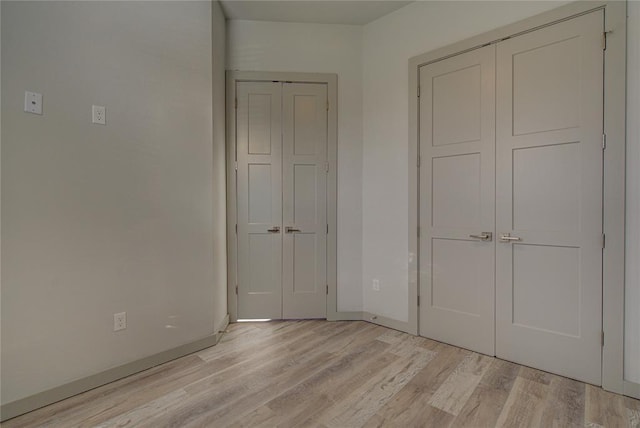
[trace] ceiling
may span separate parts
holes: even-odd
[[[398,9],[412,2],[411,1],[383,0],[372,1],[368,0],[344,0],[340,1],[328,0],[324,1],[316,0],[301,0],[297,1],[285,0],[280,1],[262,0],[220,0],[227,19],[238,20],[247,20],[293,22],[333,24],[364,25]]]

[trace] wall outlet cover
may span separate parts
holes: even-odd
[[[24,111],[33,114],[42,115],[42,94],[33,92],[25,91]]]
[[[114,331],[118,331],[126,329],[127,324],[126,319],[126,312],[122,312],[120,313],[116,313],[112,316],[114,316]]]
[[[92,105],[92,123],[97,124],[106,125],[106,109],[104,106]]]

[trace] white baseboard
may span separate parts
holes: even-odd
[[[338,312],[327,314],[327,321],[352,321],[363,320],[363,312],[359,311],[353,311],[349,312]]]
[[[407,333],[412,334],[410,327],[408,322],[399,321],[394,319],[371,313],[367,312],[362,312],[362,320],[386,327],[397,330]]]
[[[195,341],[131,362],[50,389],[0,406],[0,422],[54,403],[128,376],[215,345],[219,342],[229,323],[229,315],[227,314],[219,331],[211,335]]]
[[[637,383],[625,380],[624,383],[624,395],[632,397],[638,399],[640,399],[640,383]]]

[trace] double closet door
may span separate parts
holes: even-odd
[[[237,210],[238,286],[238,302],[237,313],[239,319],[275,319],[326,318],[327,211],[326,206],[327,176],[327,84],[270,82],[236,82]]]
[[[420,227],[420,335],[594,384],[601,384],[602,281],[603,75],[603,11],[597,11],[420,67]]]

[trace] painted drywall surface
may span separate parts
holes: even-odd
[[[0,108],[0,243],[2,243],[2,199],[1,195],[2,183],[2,108]],[[2,370],[2,256],[0,250],[0,378],[2,375],[1,368]],[[0,2],[0,82],[2,82],[2,2]],[[2,380],[0,380],[0,404],[3,404],[2,397]],[[2,84],[0,84],[0,100],[2,100]]]
[[[214,285],[213,308],[215,316],[214,323],[214,330],[218,332],[227,313],[227,285],[226,210],[226,122],[225,73],[226,51],[226,20],[218,0],[211,3],[212,15],[212,83],[213,131],[213,224],[213,257]]]
[[[640,383],[640,119],[640,1],[630,1],[628,5],[627,64],[627,157],[626,217],[627,237],[626,243],[625,338],[625,379],[633,382]]]
[[[482,1],[424,2],[418,1],[365,26],[363,33],[363,267],[364,310],[400,321],[408,321],[408,190],[408,61],[412,57],[462,40],[557,7],[565,3],[551,2],[486,2]],[[372,279],[380,280],[380,292],[372,289]]]
[[[204,337],[214,333],[213,209],[212,85],[211,7],[209,2],[2,2],[2,231],[2,404]],[[23,113],[24,90],[43,93],[43,116]],[[106,106],[106,126],[91,124],[91,104]],[[113,333],[113,313],[127,311],[128,329]]]
[[[2,335],[1,323],[2,317],[2,274],[2,258],[0,254],[0,351],[1,353]],[[2,18],[2,2],[0,2],[0,82],[2,81],[2,59],[2,36],[2,24],[1,26]],[[2,156],[2,138],[1,134],[2,124],[2,110],[0,107],[0,190],[2,187],[2,170],[1,166],[2,164],[1,160]],[[2,214],[2,208],[1,196],[0,199],[0,244],[2,241],[1,222]],[[2,398],[2,392],[0,386],[0,404],[3,403]],[[0,83],[0,100],[2,99],[2,86]],[[1,369],[1,354],[0,356],[0,371]],[[1,386],[1,379],[0,384]],[[1,371],[0,374],[1,377]]]
[[[362,212],[362,111],[361,26],[305,24],[233,20],[228,22],[227,68],[232,70],[334,73],[338,74],[338,234],[337,249],[338,311],[362,311],[362,230],[361,226]]]

